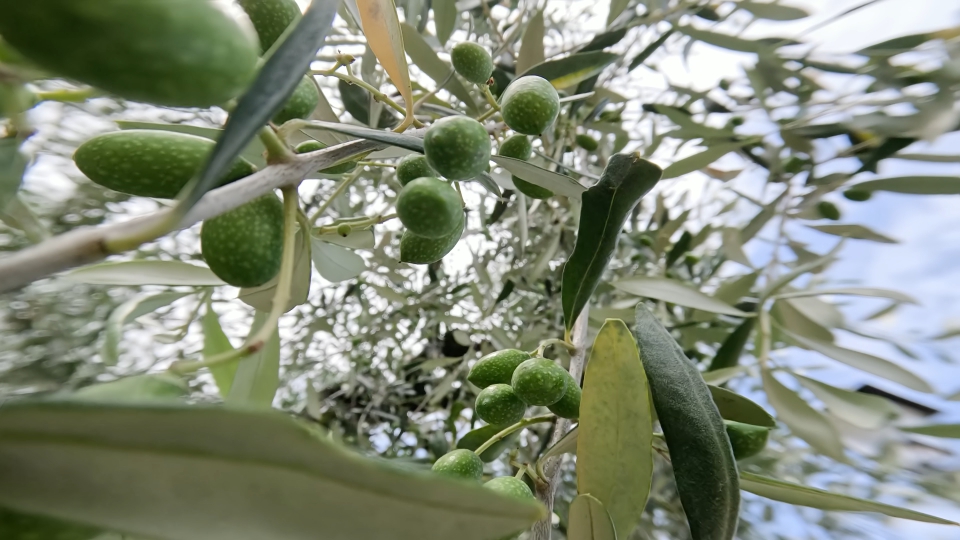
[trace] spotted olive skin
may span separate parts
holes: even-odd
[[[357,161],[346,161],[318,171],[323,174],[336,175],[342,174],[353,171],[357,165]],[[311,140],[302,142],[294,149],[297,154],[301,154],[321,150],[328,147],[320,141]]]
[[[101,89],[126,99],[161,105],[184,107],[206,107],[223,104],[243,92],[255,76],[259,53],[258,41],[254,30],[245,17],[235,17],[217,0],[195,0],[188,2],[154,1],[113,1],[106,10],[102,0],[0,0],[0,35],[18,52],[37,65],[51,72]]]
[[[435,177],[439,174],[429,164],[426,157],[420,154],[409,154],[401,159],[397,165],[396,174],[398,181],[404,186],[413,180],[423,177]]]
[[[419,236],[436,239],[445,238],[454,232],[460,225],[464,218],[461,199],[455,189],[448,183],[437,178],[425,177],[412,181],[401,190],[396,202],[397,215],[406,228]]]
[[[283,236],[283,205],[274,194],[269,194],[221,215],[204,221],[200,233],[202,255],[210,268],[219,278],[231,285],[239,287],[255,287],[265,284],[276,276],[281,265]]]
[[[187,183],[199,172],[215,145],[215,141],[202,137],[176,132],[156,130],[123,130],[95,136],[82,144],[75,152],[73,158],[79,169],[95,183],[119,192],[137,196],[163,198],[174,198]],[[256,167],[239,157],[221,179],[220,186],[255,173]]]
[[[509,476],[495,477],[483,484],[483,487],[489,489],[506,496],[521,500],[533,500],[535,497],[527,484],[520,479]]]
[[[471,42],[460,42],[451,50],[451,60],[456,72],[468,81],[479,85],[487,83],[493,73],[494,67],[493,59],[488,51],[479,44]]]
[[[557,403],[564,395],[569,374],[553,361],[545,358],[533,358],[525,361],[517,367],[512,376],[511,385],[518,397],[530,406],[548,406]]]
[[[474,178],[487,169],[491,153],[491,142],[486,130],[480,122],[465,116],[451,116],[436,121],[427,131],[424,137],[424,151],[429,165],[445,178],[452,180],[465,180]]]
[[[532,157],[533,149],[531,142],[527,136],[520,134],[515,134],[505,139],[497,153],[502,156],[509,157],[526,161]],[[546,189],[528,182],[513,175],[512,180],[516,189],[525,195],[537,199],[543,199],[553,196],[552,192]]]
[[[569,372],[565,371],[567,380],[566,387],[562,398],[558,401],[548,407],[551,412],[560,417],[570,419],[578,419],[579,415],[582,391],[578,383]]]
[[[467,377],[468,381],[482,389],[495,384],[510,384],[514,372],[518,366],[532,357],[528,352],[515,349],[506,349],[491,353],[481,358],[472,368]]]
[[[429,264],[439,261],[451,251],[458,243],[463,233],[466,220],[462,219],[457,229],[445,237],[435,239],[422,237],[408,230],[403,232],[400,242],[400,262],[412,264]]]
[[[290,120],[295,119],[304,119],[309,117],[317,106],[319,102],[319,92],[313,80],[309,77],[304,77],[296,87],[282,109],[276,113],[272,119],[273,124],[281,125]]]
[[[560,107],[559,96],[556,90],[547,80],[537,76],[530,75],[516,79],[506,88],[501,98],[501,111],[502,117],[507,126],[519,133],[529,135],[540,135],[553,125],[559,114]]]
[[[494,384],[481,391],[477,396],[474,409],[478,417],[489,424],[514,424],[523,418],[527,406],[515,393],[510,385],[504,384]]]
[[[442,456],[436,461],[432,467],[433,472],[445,476],[457,479],[467,480],[478,482],[482,479],[483,471],[483,463],[477,454],[470,450],[462,449],[456,449]]]
[[[262,52],[267,52],[282,35],[289,26],[301,17],[301,12],[296,0],[237,0],[241,7],[247,14],[256,30],[260,43]]]

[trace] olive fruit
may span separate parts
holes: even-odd
[[[206,138],[177,132],[154,130],[125,130],[98,135],[83,143],[75,152],[73,158],[79,169],[95,183],[122,193],[138,196],[164,198],[174,198],[187,183],[199,172],[215,145],[214,141]],[[220,186],[256,172],[254,165],[239,157],[221,179]]]
[[[546,406],[553,405],[561,399],[565,392],[569,374],[553,361],[545,358],[532,358],[520,364],[513,373],[511,384],[517,396],[527,404],[533,406]]]
[[[556,121],[560,108],[559,96],[556,90],[547,80],[540,77],[531,75],[521,77],[513,81],[506,89],[501,98],[501,111],[502,117],[507,126],[520,133],[528,135],[541,135]]]
[[[427,238],[438,239],[447,237],[459,227],[464,219],[461,199],[455,189],[448,183],[436,178],[424,177],[410,182],[401,190],[396,202],[397,215],[404,226],[415,234]]]
[[[213,273],[228,284],[240,287],[256,287],[270,281],[278,272],[281,265],[283,237],[283,205],[274,194],[269,194],[221,215],[204,221],[200,233],[202,255]]]
[[[732,447],[734,455],[737,460],[748,458],[758,454],[764,449],[767,443],[769,434],[769,428],[765,427],[752,425],[728,420],[724,420],[726,431]]]
[[[828,201],[822,201],[817,204],[817,209],[819,213],[823,218],[835,221],[840,219],[841,213],[838,207],[834,204]]]
[[[854,201],[860,202],[869,200],[871,198],[872,194],[869,190],[858,189],[854,187],[843,192],[843,196],[849,200]]]
[[[550,411],[559,417],[570,419],[575,419],[579,418],[581,396],[582,392],[578,383],[569,372],[564,371],[566,381],[566,388],[562,398],[559,401],[547,407]]]
[[[282,124],[293,119],[303,119],[309,117],[317,106],[319,102],[319,91],[311,77],[304,77],[296,87],[291,95],[287,100],[283,108],[274,115],[272,119],[273,123],[278,124]]]
[[[493,73],[494,65],[492,58],[485,48],[478,44],[471,42],[462,42],[453,47],[451,54],[451,58],[454,69],[465,79],[478,85],[487,83]]]
[[[439,261],[453,249],[461,238],[465,225],[465,218],[455,230],[447,236],[435,239],[420,236],[408,230],[404,231],[400,240],[400,261],[412,264],[429,264]]]
[[[527,406],[515,393],[509,384],[494,384],[481,391],[477,396],[474,409],[479,418],[490,424],[514,424],[523,418]]]
[[[520,134],[515,134],[504,140],[498,151],[498,155],[528,161],[532,155],[533,150],[531,142],[527,136]],[[521,179],[514,174],[511,179],[518,191],[530,197],[537,199],[541,199],[548,198],[554,194],[550,191]]]
[[[528,352],[515,349],[506,349],[483,356],[472,368],[467,377],[468,381],[480,388],[485,388],[494,384],[510,384],[514,371],[522,363],[532,357]]]
[[[429,164],[425,156],[418,154],[409,154],[401,159],[397,166],[396,173],[398,181],[404,186],[413,180],[423,177],[434,177],[438,174]]]
[[[578,146],[589,152],[595,152],[599,146],[599,142],[595,139],[589,135],[585,134],[576,135],[575,140]]]
[[[432,468],[433,472],[446,476],[454,478],[477,481],[481,480],[483,472],[483,463],[477,454],[470,450],[462,449],[456,449],[442,456],[433,464]]]
[[[490,139],[484,126],[476,120],[465,116],[451,116],[436,121],[427,131],[424,137],[424,152],[430,166],[442,176],[451,180],[464,180],[474,178],[484,171],[489,164],[491,149]]]
[[[522,500],[531,500],[535,498],[528,485],[520,479],[508,475],[503,477],[497,477],[490,480],[483,484],[483,487],[489,489],[506,496]]]
[[[203,107],[222,104],[239,95],[254,78],[259,54],[257,39],[246,18],[236,18],[218,0],[168,1],[113,1],[107,5],[101,0],[0,0],[0,34],[16,51],[46,70],[99,88],[127,99],[170,106]]]
[[[248,15],[258,35],[262,51],[267,52],[282,35],[289,26],[301,17],[301,12],[296,0],[237,0],[241,7]]]
[[[352,171],[357,167],[356,160],[343,162],[318,171],[323,174],[332,175],[337,175]],[[328,147],[324,143],[314,140],[310,140],[299,143],[295,149],[296,154],[301,154],[321,150]]]

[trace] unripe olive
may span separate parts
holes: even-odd
[[[860,202],[869,200],[873,193],[867,190],[858,189],[854,187],[843,192],[844,197],[848,199],[848,200]]]
[[[518,478],[508,476],[494,478],[483,484],[483,487],[489,489],[506,496],[521,500],[533,500],[535,497],[527,484]]]
[[[511,380],[511,384],[517,396],[526,403],[533,406],[549,406],[559,401],[564,395],[569,374],[554,362],[544,358],[531,358],[518,366],[514,372]]]
[[[344,223],[337,226],[337,234],[343,237],[347,237],[352,231],[352,227],[348,224]]]
[[[479,418],[490,424],[514,424],[523,418],[527,406],[515,393],[510,385],[504,384],[494,384],[481,391],[477,397],[474,410]]]
[[[404,231],[400,241],[400,261],[412,264],[429,264],[439,261],[455,247],[462,236],[466,220],[462,219],[458,228],[448,235],[440,238],[428,238],[417,235],[409,230]]]
[[[559,401],[547,407],[551,412],[560,417],[570,419],[575,419],[579,418],[581,398],[582,391],[577,382],[569,372],[565,371],[566,377],[566,388],[563,396]]]
[[[267,52],[283,34],[287,28],[301,17],[301,12],[296,0],[238,0],[239,4],[249,17],[259,37],[262,52]]]
[[[523,160],[528,160],[532,155],[533,150],[531,142],[527,136],[520,134],[516,134],[507,138],[500,146],[498,153],[499,155]],[[513,175],[512,180],[518,191],[532,198],[541,199],[550,197],[554,194],[546,189],[528,182]]]
[[[427,131],[424,137],[424,152],[430,166],[445,178],[452,180],[466,180],[476,177],[484,171],[489,163],[491,152],[491,142],[486,130],[480,122],[465,116],[451,116],[436,121]]]
[[[752,425],[728,420],[724,420],[726,431],[732,447],[734,455],[737,460],[748,458],[758,454],[764,449],[767,443],[770,429],[766,427]]]
[[[501,98],[501,111],[502,117],[507,126],[519,133],[530,135],[540,135],[553,125],[559,114],[560,107],[559,96],[556,90],[547,80],[541,77],[532,75],[518,78],[507,87]]]
[[[492,57],[486,49],[478,44],[471,42],[462,42],[453,47],[451,54],[451,58],[454,69],[465,79],[476,84],[486,84],[492,75],[494,68]]]
[[[273,123],[280,125],[292,119],[303,119],[309,117],[317,106],[319,102],[319,91],[311,77],[304,77],[297,86],[281,110],[276,113],[272,119]]]
[[[453,478],[480,482],[483,472],[483,462],[473,451],[464,449],[457,449],[446,454],[437,460],[432,467],[433,472]]]
[[[494,384],[510,384],[514,372],[518,366],[532,357],[528,352],[515,349],[506,349],[488,354],[479,360],[472,368],[466,378],[469,382],[481,388],[485,388]]]
[[[404,186],[413,180],[423,177],[434,177],[439,174],[428,163],[426,156],[419,154],[410,154],[403,157],[397,165],[396,173],[398,181]]]
[[[424,177],[412,181],[401,190],[396,202],[397,215],[404,226],[417,235],[427,238],[439,239],[447,237],[459,227],[464,218],[461,199],[456,190],[448,183],[436,178]]]
[[[202,255],[213,273],[228,284],[240,287],[256,287],[268,282],[278,273],[281,263],[283,239],[283,206],[279,199],[271,193],[221,215],[204,221],[200,235]]]
[[[599,142],[595,139],[589,135],[585,134],[580,134],[575,137],[576,144],[588,152],[592,152],[596,151],[599,146]]]
[[[828,201],[820,201],[817,206],[818,211],[823,218],[836,221],[840,219],[841,213],[838,207],[834,204]]]

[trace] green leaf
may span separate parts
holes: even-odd
[[[302,79],[323,43],[336,14],[338,2],[318,2],[311,4],[301,19],[269,56],[248,90],[240,97],[236,106],[231,112],[223,131],[198,178],[183,189],[185,195],[178,207],[178,212],[186,212],[208,191],[217,185],[224,174],[259,131],[284,105]]]
[[[27,166],[27,160],[19,151],[20,139],[13,137],[0,139],[0,210],[4,209],[7,205],[16,195],[19,190],[24,172]]]
[[[780,203],[786,194],[786,191],[762,208],[741,230],[740,239],[741,245],[744,245],[756,236],[776,213],[777,207]]]
[[[751,268],[753,267],[751,261],[744,252],[741,240],[741,230],[731,227],[725,227],[722,232],[722,240],[721,251],[727,259]]]
[[[610,26],[629,5],[629,0],[610,0],[610,5],[606,25],[609,29]]]
[[[574,426],[571,430],[566,433],[559,441],[544,452],[538,460],[538,468],[549,459],[558,456],[565,454],[577,454],[579,426]]]
[[[751,53],[757,53],[766,48],[762,43],[741,38],[725,34],[720,34],[698,29],[688,26],[681,26],[678,30],[696,40],[721,48],[735,51]]]
[[[725,368],[709,371],[702,373],[705,382],[711,385],[721,385],[741,374],[747,371],[744,366],[737,366],[735,367]]]
[[[617,534],[614,522],[611,516],[600,500],[589,494],[581,494],[576,496],[570,505],[567,532],[568,540],[617,540]]]
[[[723,421],[707,386],[694,363],[686,358],[676,341],[644,304],[637,304],[634,334],[648,379],[654,404],[670,454],[679,495],[694,540],[729,540],[734,538],[737,529],[740,501],[737,467]]]
[[[833,424],[819,411],[813,408],[796,393],[779,382],[769,370],[763,369],[762,373],[763,385],[768,400],[776,411],[779,419],[787,425],[793,434],[806,442],[816,451],[839,461],[845,461],[844,451],[837,431]]]
[[[404,46],[412,61],[429,77],[438,85],[446,81],[444,88],[466,104],[469,111],[474,114],[477,110],[476,103],[468,90],[458,78],[452,77],[447,81],[448,76],[453,72],[453,68],[441,59],[424,38],[415,28],[405,23],[400,23]]]
[[[892,419],[899,415],[900,411],[898,407],[890,401],[879,396],[837,388],[819,381],[799,375],[794,374],[798,381],[809,390],[821,401],[831,413],[847,422],[865,429],[878,429],[884,426]]]
[[[819,489],[783,481],[746,472],[741,472],[741,489],[766,498],[791,504],[833,511],[874,512],[893,517],[923,522],[951,525],[957,525],[957,523],[918,512],[912,511],[899,506],[887,505],[873,501],[830,492]]]
[[[189,134],[203,137],[213,140],[218,140],[223,133],[222,129],[186,124],[176,124],[147,122],[123,120],[114,121],[122,130],[141,129],[168,131]],[[242,151],[240,156],[262,169],[266,164],[264,154],[266,150],[259,138],[255,136]]]
[[[531,183],[560,195],[579,201],[587,189],[575,180],[567,176],[547,170],[522,160],[501,156],[492,156],[491,160],[512,174]]]
[[[123,303],[112,312],[106,323],[104,334],[104,342],[101,349],[102,361],[108,365],[115,365],[119,358],[119,349],[122,339],[123,327],[126,323],[139,317],[153,312],[174,302],[179,299],[191,294],[190,292],[169,292],[165,293],[139,295]]]
[[[629,62],[628,72],[633,70],[642,64],[657,50],[662,46],[665,42],[675,31],[673,27],[659,36],[656,40],[652,42],[646,47],[636,56]]]
[[[343,124],[319,121],[311,121],[309,125],[304,126],[304,129],[314,129],[331,131],[364,139],[379,142],[384,144],[418,152],[422,154],[424,150],[422,137],[417,137],[403,134],[347,124]]]
[[[684,175],[701,169],[713,163],[730,152],[734,151],[750,141],[743,141],[741,142],[725,143],[712,146],[701,152],[687,157],[673,163],[664,169],[663,174],[664,179],[672,178]]]
[[[233,347],[223,330],[217,314],[212,308],[212,304],[208,302],[205,313],[201,321],[204,339],[203,348],[203,355],[207,358],[233,350]],[[223,363],[209,368],[217,386],[221,397],[228,396],[237,370],[238,362]]]
[[[317,540],[318,531],[328,538],[390,538],[396,540],[484,540],[501,537],[529,526],[546,513],[540,505],[506,498],[483,488],[393,466],[385,461],[364,458],[305,428],[284,413],[203,406],[124,406],[83,403],[35,402],[6,403],[0,411],[0,455],[7,466],[0,478],[0,506],[148,537],[170,540],[259,540],[282,537],[291,540]]]
[[[725,419],[747,424],[772,428],[776,427],[776,420],[765,410],[759,405],[747,398],[729,390],[716,386],[708,385],[712,397],[721,415]]]
[[[604,68],[618,59],[620,55],[600,51],[582,52],[559,59],[545,61],[533,66],[521,73],[518,77],[537,75],[549,81],[557,89],[567,88],[602,72]]]
[[[648,383],[633,336],[625,323],[617,319],[608,319],[601,328],[594,342],[584,376],[578,430],[583,432],[577,443],[577,489],[580,494],[592,494],[607,508],[617,531],[633,531],[643,512],[650,490],[653,471],[652,440],[653,423]]]
[[[935,38],[935,36],[929,33],[919,33],[890,39],[869,46],[857,52],[857,54],[869,56],[890,56],[911,50]]]
[[[801,336],[787,330],[781,329],[783,333],[799,346],[811,350],[860,370],[897,383],[916,391],[932,394],[933,390],[927,382],[915,374],[888,360],[864,353],[840,347],[833,344]]]
[[[672,136],[676,136],[680,138],[690,138],[719,139],[728,141],[736,136],[735,133],[726,129],[720,129],[707,126],[694,121],[689,112],[677,107],[664,105],[654,104],[656,105],[643,106],[659,114],[666,116],[674,123],[678,125],[681,129],[668,133]]]
[[[630,28],[628,27],[622,27],[617,29],[604,32],[595,35],[589,42],[578,49],[577,52],[586,52],[598,50],[602,50],[617,44],[625,37]]]
[[[280,340],[277,326],[271,336],[266,342],[262,349],[240,360],[236,367],[236,372],[225,400],[227,404],[234,405],[259,406],[269,408],[272,403],[279,385],[280,349]],[[257,311],[251,327],[251,332],[258,332],[269,317],[269,313]]]
[[[103,531],[99,529],[85,525],[29,514],[17,512],[0,507],[0,538],[7,540],[92,540],[99,537]]]
[[[507,427],[506,425],[487,425],[471,431],[464,435],[457,443],[456,447],[459,449],[475,450],[492,437]],[[519,436],[519,432],[515,432],[492,445],[479,456],[486,464],[495,461],[503,452],[512,447],[516,446]]]
[[[630,213],[644,195],[657,183],[661,174],[661,168],[635,154],[617,154],[611,157],[598,183],[583,193],[580,222],[575,247],[564,267],[562,278],[562,303],[566,328],[569,330],[595,290],[607,265],[614,253],[620,233]]]
[[[906,194],[925,195],[955,195],[960,194],[960,177],[930,176],[907,176],[899,177],[884,178],[852,184],[847,188],[859,191],[883,191]]]
[[[226,284],[205,267],[178,261],[146,260],[134,260],[119,262],[108,262],[79,268],[63,275],[62,278],[70,282],[105,285],[128,286],[155,285],[178,286],[217,286]]]
[[[322,277],[331,282],[339,282],[355,278],[366,269],[366,263],[363,258],[352,251],[337,245],[324,242],[315,238],[311,240],[312,246],[312,259],[315,267]]]
[[[404,46],[404,38],[400,25],[397,8],[393,0],[356,0],[356,2],[368,48],[372,51],[408,106],[405,123],[413,121],[413,110],[409,105],[414,103],[412,87]]]
[[[380,107],[378,112],[371,109],[372,97],[368,91],[361,87],[343,80],[339,80],[337,86],[345,110],[359,122],[366,126],[371,125],[371,113],[376,114],[377,118],[376,126],[380,128],[392,127],[398,124],[398,120],[392,109]]]
[[[456,6],[455,0],[434,0],[430,3],[434,13],[434,19],[437,34],[437,38],[441,46],[445,45],[456,28],[460,13]]]
[[[611,283],[612,286],[620,290],[637,296],[659,300],[704,311],[747,318],[748,314],[729,305],[678,282],[667,278],[636,276],[638,277],[626,278]]]
[[[795,307],[795,306],[790,300],[782,300],[774,302],[770,312],[771,317],[777,324],[777,329],[782,328],[803,336],[823,342],[830,343],[834,342],[834,336],[830,330],[814,320],[808,317]]]
[[[900,427],[899,429],[906,432],[929,436],[944,438],[960,438],[960,424],[933,424],[924,426]]]
[[[306,303],[309,295],[312,271],[310,262],[312,250],[310,240],[300,228],[296,233],[295,239],[294,266],[290,293],[285,312],[290,311],[295,307]],[[269,312],[272,308],[272,304],[279,281],[279,275],[261,286],[249,288],[242,288],[239,293],[238,299],[260,311]]]
[[[722,283],[717,289],[713,297],[728,304],[733,304],[737,303],[744,297],[749,295],[759,276],[759,272],[754,272],[736,277]]]
[[[150,374],[125,377],[111,382],[94,384],[80,389],[69,395],[70,399],[77,399],[99,401],[120,401],[129,402],[178,399],[185,397],[188,393],[188,387],[181,378],[168,374]]]
[[[808,227],[827,234],[849,238],[875,241],[877,242],[894,244],[899,242],[895,240],[872,230],[864,226],[855,224],[836,224],[834,225],[808,225]]]
[[[899,302],[913,304],[920,304],[917,300],[910,296],[901,292],[887,289],[863,287],[845,287],[843,288],[818,289],[795,291],[779,294],[773,297],[777,299],[790,298],[795,298],[826,295],[848,295],[887,298]]]
[[[742,0],[736,4],[739,8],[750,12],[754,17],[764,19],[776,21],[792,21],[808,17],[810,15],[804,10],[799,8],[776,3],[764,2],[764,3]]]
[[[544,40],[545,32],[543,10],[538,10],[529,21],[522,37],[516,64],[516,72],[523,73],[535,65],[543,63],[545,59],[544,50]]]

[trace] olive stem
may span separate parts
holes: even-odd
[[[477,118],[477,121],[482,122],[487,119],[493,116],[498,112],[500,112],[496,109],[491,108]]]
[[[356,222],[347,223],[353,228],[361,229],[386,222],[397,217],[397,213],[382,216],[378,215],[356,221]],[[314,230],[316,234],[329,234],[336,233],[339,225],[327,225],[325,226],[318,227]]]
[[[521,420],[513,425],[509,426],[493,436],[474,451],[475,454],[480,455],[494,444],[513,433],[527,426],[538,423],[550,422],[558,418],[552,414],[545,415],[527,418]]]
[[[240,348],[215,355],[199,361],[186,361],[174,363],[169,369],[172,373],[183,374],[193,372],[205,367],[209,368],[228,363],[255,353],[262,349],[276,330],[277,323],[285,311],[290,298],[295,258],[296,223],[299,210],[299,195],[295,187],[290,186],[282,188],[284,199],[284,235],[281,265],[278,274],[278,280],[268,317],[257,331],[248,337]]]
[[[537,349],[531,354],[534,356],[542,356],[547,347],[554,345],[562,345],[568,352],[573,353],[578,349],[573,345],[562,339],[552,338],[541,342]]]
[[[63,89],[47,91],[40,91],[34,93],[39,101],[50,101],[76,103],[85,101],[89,98],[99,95],[99,91],[93,88],[81,88],[77,89]]]
[[[312,70],[310,75],[332,76],[349,83],[359,86],[372,94],[374,98],[386,104],[398,112],[404,115],[405,118],[408,118],[406,110],[382,92],[366,82],[350,74],[344,74],[333,69],[329,70]],[[411,121],[404,120],[405,125],[401,124],[404,129],[411,124],[415,127],[423,127],[422,123],[415,119]]]
[[[357,161],[358,165],[365,166],[377,167],[392,168],[396,168],[397,165],[388,163],[372,161]]]
[[[489,85],[483,84],[482,87],[484,96],[487,102],[491,107],[494,111],[500,111],[501,109],[495,98],[492,94],[489,89]]]
[[[312,224],[316,222],[329,207],[336,198],[346,191],[347,188],[359,178],[361,170],[357,169],[347,177],[342,180],[335,190],[308,219],[308,222]]]
[[[264,126],[258,133],[259,138],[263,144],[267,151],[267,163],[269,164],[286,162],[295,155],[272,128],[268,126]]]

